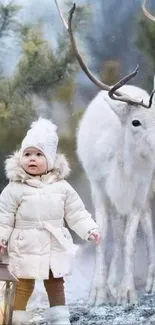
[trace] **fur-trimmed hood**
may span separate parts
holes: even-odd
[[[20,164],[20,151],[16,151],[15,153],[7,158],[5,162],[5,172],[7,179],[12,182],[20,182],[24,183],[31,179],[38,179],[45,182],[51,183],[67,178],[69,175],[71,170],[68,162],[66,158],[63,154],[57,154],[53,170],[50,172],[44,175],[40,176],[32,176],[26,173]]]

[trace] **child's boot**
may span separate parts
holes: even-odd
[[[49,308],[45,315],[46,319],[49,323],[49,324],[54,325],[71,325],[70,320],[70,316],[68,306],[64,305],[60,306],[56,306]]]
[[[32,319],[32,313],[31,311],[19,310],[14,310],[13,313],[12,325],[25,325],[28,321]]]

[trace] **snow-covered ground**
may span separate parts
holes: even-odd
[[[155,325],[155,295],[147,295],[139,293],[139,304],[134,306],[135,305],[115,306],[110,305],[98,307],[91,308],[80,304],[80,302],[73,305],[69,305],[70,312],[71,318],[71,324],[74,325],[144,325],[142,324],[149,325]],[[44,321],[44,309],[39,309],[34,311],[34,318],[29,324],[33,325],[37,324],[44,325],[49,324]]]

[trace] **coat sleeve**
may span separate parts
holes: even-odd
[[[14,227],[15,217],[15,216],[18,206],[17,202],[13,194],[14,192],[12,187],[11,184],[10,184],[5,187],[0,196],[0,242],[5,241],[7,242],[8,241]]]
[[[92,218],[89,212],[86,210],[84,205],[81,199],[76,191],[66,182],[67,184],[67,188],[65,206],[65,219],[69,227],[79,235],[82,239],[87,240],[93,229],[98,231],[98,226]]]

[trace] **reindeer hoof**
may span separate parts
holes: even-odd
[[[134,287],[135,286],[129,287],[125,286],[125,284],[123,284],[120,289],[118,293],[117,300],[117,304],[128,304],[126,303],[133,304],[137,304],[137,296],[136,291]]]
[[[150,294],[150,293],[155,292],[155,267],[154,265],[150,265],[149,270],[148,268],[148,273],[146,285],[146,292]]]
[[[109,303],[112,299],[112,295],[111,297],[110,291],[107,285],[103,286],[99,285],[101,286],[96,286],[93,288],[92,288],[88,301],[88,305],[93,306],[99,306]]]

